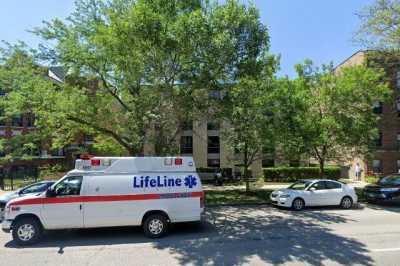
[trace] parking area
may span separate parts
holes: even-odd
[[[400,258],[400,208],[362,205],[352,210],[342,210],[334,208],[311,209],[300,212],[276,209],[269,206],[225,207],[210,208],[206,211],[204,222],[195,224],[181,224],[173,226],[168,236],[158,240],[151,240],[144,237],[140,228],[115,228],[50,232],[40,244],[27,248],[19,248],[14,245],[9,234],[0,233],[0,265],[156,265],[320,265],[396,265]]]

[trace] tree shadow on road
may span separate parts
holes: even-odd
[[[122,244],[140,244],[147,243],[152,248],[166,251],[178,259],[179,263],[184,265],[188,264],[199,265],[211,264],[216,265],[241,265],[255,258],[262,262],[274,264],[282,264],[288,262],[299,262],[310,265],[323,265],[324,260],[346,265],[372,265],[374,261],[367,255],[368,251],[364,244],[356,240],[335,234],[331,229],[325,226],[329,224],[343,224],[351,221],[345,211],[339,213],[335,212],[314,210],[292,213],[267,207],[256,206],[258,207],[222,207],[207,209],[205,222],[173,225],[170,234],[163,239],[153,240],[144,237],[141,228],[137,227],[96,229],[86,230],[58,231],[52,232],[40,243],[30,248],[37,249],[48,247],[57,247],[60,256],[68,252],[68,247],[99,246],[108,246]],[[16,248],[12,241],[5,245],[10,248]]]
[[[385,211],[399,213],[400,215],[400,201],[396,201],[398,202],[382,202],[371,204],[373,203],[366,203],[366,206],[368,206],[368,208],[375,210],[383,210]]]
[[[157,242],[156,247],[160,249],[168,249],[179,258],[181,264],[203,265],[207,264],[222,265],[240,265],[247,262],[256,257],[262,262],[274,264],[281,264],[289,262],[299,262],[311,265],[323,265],[323,261],[327,260],[345,265],[373,265],[372,259],[367,255],[368,251],[364,244],[354,239],[347,238],[336,234],[330,229],[322,225],[329,223],[344,223],[349,222],[345,214],[329,213],[317,211],[298,212],[288,216],[276,215],[277,211],[272,212],[266,207],[262,208],[258,207],[259,211],[249,212],[248,208],[217,208],[209,211],[207,219],[214,225],[216,233],[205,239],[189,239],[178,242]]]

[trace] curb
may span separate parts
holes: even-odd
[[[215,204],[205,205],[206,208],[211,207],[209,208],[220,207],[227,207],[231,206],[232,207],[249,206],[264,206],[262,205],[268,206],[272,206],[272,204],[267,202],[262,202],[264,203],[233,203],[219,204]]]

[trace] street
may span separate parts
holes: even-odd
[[[342,210],[334,208],[325,208],[311,209],[299,212],[276,209],[269,206],[251,206],[249,207],[220,207],[208,209],[205,215],[205,221],[199,224],[181,224],[173,226],[168,236],[159,240],[152,240],[144,237],[140,228],[115,228],[65,231],[56,231],[49,233],[38,245],[27,248],[19,248],[14,245],[9,234],[0,233],[0,265],[106,265],[248,265],[399,265],[400,255],[400,208],[375,206],[363,206],[350,210]]]

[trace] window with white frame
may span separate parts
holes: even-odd
[[[373,172],[376,173],[381,173],[382,171],[382,167],[381,160],[373,160],[372,163]]]

